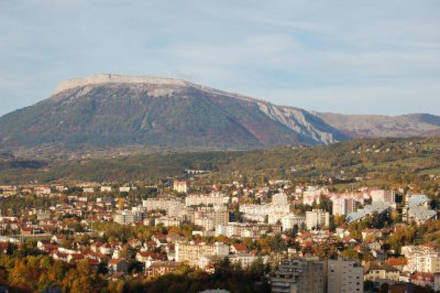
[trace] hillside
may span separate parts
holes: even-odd
[[[440,117],[429,114],[412,114],[395,116],[373,115],[347,115],[331,113],[319,113],[318,116],[324,121],[330,125],[342,131],[350,137],[399,137],[426,136],[440,134]]]
[[[124,183],[129,182],[155,183],[160,179],[168,177],[185,177],[185,169],[199,169],[211,171],[208,177],[211,182],[230,182],[234,180],[260,183],[263,178],[289,179],[297,183],[312,182],[331,185],[335,188],[350,188],[352,184],[401,187],[411,182],[414,188],[420,187],[430,194],[440,191],[438,183],[440,176],[440,137],[428,138],[394,138],[360,139],[328,145],[308,147],[279,147],[263,150],[225,152],[221,151],[166,154],[134,155],[119,156],[114,158],[38,161],[27,161],[17,158],[6,159],[0,166],[0,184],[9,184],[38,182],[43,183],[54,182],[86,181]],[[433,182],[431,178],[438,178]]]
[[[0,118],[0,147],[7,150],[15,150],[20,147],[31,148],[36,147],[66,149],[78,149],[109,148],[135,146],[176,150],[189,150],[246,149],[268,147],[277,145],[326,144],[349,139],[342,132],[328,125],[317,116],[301,109],[277,106],[269,103],[204,87],[180,80],[164,78],[132,77],[112,75],[97,75],[86,79],[70,80],[58,86],[53,96],[34,105],[8,114]]]

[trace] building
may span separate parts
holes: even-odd
[[[379,285],[383,284],[385,283],[389,285],[397,283],[400,281],[400,271],[396,268],[386,263],[374,262],[368,262],[365,268],[365,275],[364,279],[367,281],[371,281]]]
[[[402,218],[408,222],[414,222],[418,224],[422,224],[428,220],[437,218],[437,212],[431,209],[429,205],[431,201],[426,195],[421,194],[419,195],[408,195],[407,198],[406,204],[403,210],[404,217]]]
[[[229,221],[229,211],[224,207],[220,208],[218,207],[216,208],[202,208],[194,212],[194,224],[199,226],[203,228],[204,230],[209,231],[215,230],[216,227],[220,225],[224,226],[228,225]]]
[[[260,222],[264,222],[267,218],[269,224],[275,224],[290,213],[290,205],[288,204],[287,197],[284,193],[280,193],[273,196],[271,204],[255,205],[240,205],[239,209],[243,214],[244,218],[248,220]]]
[[[126,225],[134,223],[142,220],[142,215],[143,214],[128,210],[123,210],[125,211],[119,211],[115,213],[113,217],[113,221],[117,223],[122,225]]]
[[[392,207],[390,203],[386,202],[376,202],[369,205],[365,205],[363,209],[359,209],[355,212],[351,213],[347,215],[346,220],[349,224],[350,223],[360,220],[369,215],[372,216],[376,214],[379,217],[386,217],[388,216],[390,212]]]
[[[306,218],[303,216],[301,216],[293,214],[288,214],[290,215],[287,215],[282,218],[281,219],[282,230],[285,231],[292,229],[296,226],[299,228],[306,222]]]
[[[110,192],[112,191],[112,187],[110,186],[102,186],[101,185],[100,190],[102,193],[106,192]]]
[[[324,282],[325,278],[324,269],[324,263],[320,261],[304,259],[291,259],[291,260],[283,262],[275,273],[271,280],[272,293],[301,293],[305,292],[310,293],[324,293]]]
[[[180,218],[167,216],[163,216],[159,218],[156,218],[155,221],[155,225],[162,225],[165,227],[173,227],[173,226],[177,227],[181,225],[182,224],[182,220]],[[145,221],[149,221],[148,217]],[[148,222],[147,223],[148,225]]]
[[[207,206],[213,205],[211,206],[220,206],[228,204],[229,200],[229,197],[217,192],[218,193],[212,193],[209,195],[190,195],[185,198],[185,205],[188,206],[198,206],[202,205]]]
[[[328,227],[330,222],[330,217],[329,213],[323,210],[319,209],[314,209],[314,210],[306,212],[306,228],[310,230],[314,228]]]
[[[370,196],[372,200],[372,203],[380,202],[384,202],[392,204],[395,203],[395,193],[394,191],[378,190],[373,190],[370,192]]]
[[[173,185],[173,190],[179,193],[187,193],[188,190],[187,183],[186,181],[182,181],[174,180]]]
[[[322,195],[326,195],[330,193],[327,187],[312,186],[308,186],[306,190],[303,193],[303,204],[306,205],[313,205],[314,203],[319,204],[320,202],[320,198]]]
[[[198,265],[199,261],[202,257],[212,258],[214,257],[223,258],[229,255],[229,246],[223,243],[217,242],[213,244],[189,242],[190,243],[180,242],[175,243],[175,258],[176,262],[187,262],[191,265]]]
[[[334,215],[343,216],[341,215],[346,215],[355,211],[355,200],[353,199],[345,198],[341,197],[339,198],[332,198],[332,214]]]
[[[185,207],[182,202],[179,201],[175,199],[153,198],[149,198],[147,199],[142,201],[142,206],[146,211],[162,210],[166,211],[167,215],[172,216],[176,216],[181,215],[185,213]]]
[[[431,247],[426,245],[422,245],[416,246],[411,245],[409,246],[404,246],[401,248],[401,252],[409,262],[404,266],[404,270],[411,273],[416,272],[422,272],[435,273],[440,272],[440,256],[439,252],[435,249]]]
[[[109,272],[118,273],[127,273],[128,271],[128,265],[125,259],[112,259],[108,262],[108,266]]]
[[[328,260],[328,265],[327,292],[330,293],[340,293],[363,292],[363,268],[358,262],[350,260],[345,260],[339,259],[337,260]]]

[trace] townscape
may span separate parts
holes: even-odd
[[[440,293],[440,0],[434,0],[243,1],[73,0],[0,0],[0,293]]]
[[[224,184],[210,182],[206,170],[187,170],[185,177],[162,180],[161,185],[111,184],[86,183],[47,185],[0,185],[1,197],[0,237],[2,278],[9,278],[11,286],[23,290],[38,290],[59,282],[66,288],[91,290],[97,284],[107,283],[108,290],[132,289],[144,282],[153,284],[165,276],[176,274],[198,273],[202,276],[213,276],[226,267],[251,275],[250,291],[255,290],[278,292],[366,292],[388,288],[414,287],[426,290],[440,290],[440,255],[436,231],[440,226],[437,206],[429,196],[402,189],[392,190],[365,186],[342,192],[333,192],[325,185],[299,185],[289,180],[264,177],[259,183],[250,183],[240,179]],[[45,262],[62,266],[82,268],[89,275],[80,277],[78,285],[72,280],[60,280],[48,269],[45,276],[41,267]]]

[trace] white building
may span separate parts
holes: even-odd
[[[110,186],[101,186],[100,189],[101,192],[110,192],[112,191],[112,187]]]
[[[197,243],[191,242],[189,243],[177,242],[175,246],[175,258],[176,262],[187,262],[191,265],[198,265],[200,258],[204,257],[209,258],[216,257],[223,258],[229,255],[229,246],[223,243],[217,242],[213,244],[201,243],[195,244]]]
[[[142,214],[137,212],[128,210],[123,210],[125,211],[120,211],[116,212],[113,216],[113,221],[119,224],[124,225],[131,224],[142,220]]]
[[[306,190],[303,193],[303,204],[306,205],[312,205],[315,203],[319,204],[321,195],[325,195],[329,194],[329,191],[327,187],[312,186],[308,186]]]
[[[314,210],[306,212],[306,228],[310,230],[314,228],[328,227],[330,222],[330,217],[329,213],[323,210],[319,209],[314,209]]]
[[[371,200],[372,198],[372,203],[381,202],[386,202],[391,204],[395,203],[395,193],[394,191],[378,190],[373,190],[370,192]]]
[[[174,180],[173,185],[173,190],[174,190],[179,193],[187,193],[188,189],[187,183],[186,181],[182,181]]]
[[[147,211],[162,210],[166,211],[168,216],[177,216],[181,215],[185,213],[185,207],[182,202],[179,201],[175,199],[154,198],[148,198],[147,200],[143,200],[142,203],[143,208],[147,210]]]
[[[404,266],[403,270],[411,273],[416,272],[422,272],[435,273],[440,272],[440,257],[439,252],[435,249],[429,246],[423,245],[415,246],[412,245],[408,246],[403,246],[401,249],[401,253],[408,259],[408,264]]]
[[[211,205],[215,206],[224,205],[228,204],[229,200],[229,197],[217,192],[216,193],[212,193],[209,195],[190,195],[185,198],[185,205],[188,206],[195,206],[204,205],[206,206]]]
[[[355,200],[353,199],[344,198],[340,197],[341,198],[336,198],[332,199],[332,214],[334,215],[343,216],[341,215],[346,215],[355,211]]]
[[[290,213],[290,205],[288,204],[287,195],[283,193],[280,193],[273,196],[271,204],[257,205],[240,205],[239,209],[243,214],[244,218],[254,221],[260,222],[264,222],[267,216],[269,224],[275,224],[282,219],[282,218]]]
[[[307,219],[303,216],[301,216],[293,214],[291,214],[284,216],[281,220],[282,230],[284,231],[288,230],[293,229],[295,225],[299,228],[300,228],[302,224],[305,224],[306,220]]]

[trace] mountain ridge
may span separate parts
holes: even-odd
[[[73,150],[83,148],[115,148],[127,146],[137,146],[155,149],[168,149],[172,150],[187,149],[245,149],[264,148],[279,145],[302,145],[329,144],[362,136],[381,136],[391,134],[395,136],[404,136],[406,130],[410,135],[419,134],[436,133],[440,128],[440,117],[434,115],[411,116],[402,122],[383,118],[390,126],[381,133],[384,125],[373,124],[367,117],[337,114],[312,112],[289,106],[281,106],[259,99],[215,89],[180,79],[145,76],[132,76],[108,74],[99,74],[84,78],[67,80],[57,86],[52,96],[33,105],[10,113],[0,117],[0,149],[11,150],[18,148],[33,148],[43,146],[57,146]]]

